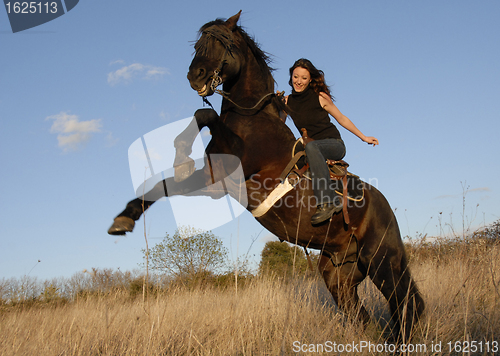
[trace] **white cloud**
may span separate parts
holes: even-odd
[[[47,117],[46,120],[54,120],[50,132],[58,134],[57,138],[59,147],[66,151],[76,150],[85,145],[86,142],[89,141],[93,133],[97,133],[101,132],[101,119],[97,120],[95,119],[87,121],[80,121],[77,115],[71,115],[65,112],[58,113],[60,114]]]
[[[475,188],[468,191],[470,192],[489,192],[492,190],[488,187],[479,187],[481,188]]]
[[[159,161],[163,160],[163,157],[161,153],[159,152],[154,147],[152,148],[148,148],[148,154],[150,158],[151,161]]]
[[[136,63],[123,67],[113,72],[108,73],[108,84],[115,85],[121,83],[128,83],[137,78],[144,80],[149,80],[160,79],[164,75],[169,74],[168,69],[163,67],[157,67],[149,65],[145,65],[140,63]]]
[[[110,132],[109,131],[106,137],[107,142],[107,146],[112,146],[116,145],[119,140],[113,136],[114,135]]]
[[[169,74],[168,70],[166,68],[158,67],[149,67],[151,68],[147,68],[146,75],[145,77],[148,79],[155,79],[164,75],[165,74]]]
[[[159,115],[162,120],[169,121],[170,117],[170,114],[169,113],[162,110]]]
[[[125,61],[123,60],[114,60],[116,61],[112,61],[111,60],[110,65],[119,64],[125,64]]]
[[[492,190],[488,187],[480,187],[478,188],[468,189],[464,192],[457,194],[441,195],[435,198],[436,199],[446,199],[464,197],[464,194],[471,193],[480,193],[489,192]]]

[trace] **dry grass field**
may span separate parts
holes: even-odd
[[[103,293],[80,294],[66,303],[55,300],[44,303],[4,303],[0,308],[0,355],[279,355],[312,354],[390,355],[392,351],[386,343],[383,329],[389,316],[384,300],[369,280],[365,281],[360,292],[364,304],[372,315],[374,321],[365,331],[337,310],[322,282],[316,278],[300,278],[284,280],[277,277],[256,277],[237,290],[233,288],[200,287],[196,288],[175,287],[156,293],[152,290],[146,298],[141,293],[132,296],[129,290],[119,287]],[[500,355],[500,245],[476,238],[473,242],[439,242],[432,244],[421,241],[408,246],[411,268],[426,301],[426,311],[418,330],[405,355]]]

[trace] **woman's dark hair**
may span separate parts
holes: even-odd
[[[320,92],[325,92],[333,101],[334,99],[331,94],[329,87],[326,85],[323,71],[318,69],[307,59],[301,58],[296,61],[289,71],[290,74],[289,85],[293,87],[292,77],[293,75],[293,71],[298,67],[304,68],[309,71],[311,78],[310,86],[318,96]]]

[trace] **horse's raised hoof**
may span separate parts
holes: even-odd
[[[131,218],[123,216],[120,216],[116,218],[115,217],[113,225],[108,229],[108,234],[113,235],[125,235],[126,232],[132,232],[135,225],[135,222]]]

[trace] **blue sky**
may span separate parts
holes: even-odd
[[[5,11],[0,9],[0,193],[0,277],[19,277],[29,273],[42,279],[65,276],[93,267],[132,270],[141,262],[146,235],[151,245],[177,229],[169,202],[159,202],[146,215],[145,232],[143,219],[138,221],[135,232],[119,239],[106,234],[112,220],[134,196],[128,161],[128,148],[136,139],[160,127],[191,116],[203,104],[185,77],[193,54],[192,44],[201,25],[218,17],[227,18],[243,9],[240,24],[272,55],[277,89],[289,91],[287,70],[297,58],[307,57],[324,72],[340,109],[366,134],[379,138],[380,146],[370,147],[346,131],[341,131],[347,146],[346,158],[353,172],[380,188],[395,210],[403,236],[438,235],[462,230],[462,221],[473,229],[500,219],[496,136],[500,130],[500,44],[498,40],[500,7],[499,1],[351,1],[321,1],[312,6],[302,2],[217,1],[209,6],[206,2],[154,1],[149,2],[85,0],[65,15],[40,26],[13,35]],[[240,218],[214,230],[234,256],[245,254],[255,239],[249,254],[258,256],[269,234],[246,211]],[[210,100],[217,108],[221,98]],[[464,188],[466,206],[463,214]]]

